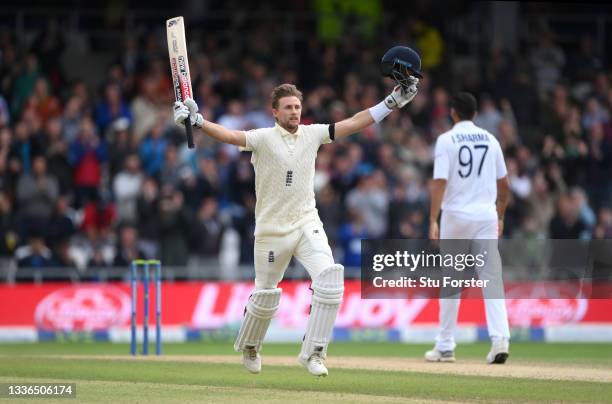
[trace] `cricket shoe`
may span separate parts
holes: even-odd
[[[501,339],[496,339],[492,341],[491,349],[487,356],[487,362],[490,364],[504,364],[509,356],[509,343],[508,339],[503,338]]]
[[[452,350],[441,351],[434,347],[434,349],[427,351],[424,356],[426,361],[431,362],[447,362],[452,363],[456,361],[456,359],[454,355],[454,351]]]
[[[247,370],[252,373],[257,374],[261,372],[261,357],[257,351],[254,347],[248,346],[244,348],[242,361]]]
[[[313,353],[308,360],[304,359],[301,356],[299,359],[299,363],[303,365],[312,375],[317,376],[322,376],[324,377],[328,375],[328,370],[325,366],[322,358],[319,353]]]

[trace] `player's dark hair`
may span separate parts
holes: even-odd
[[[303,99],[302,92],[298,90],[296,86],[292,84],[283,84],[274,88],[271,95],[272,104],[272,108],[277,109],[280,98],[291,96],[296,96],[301,102]]]
[[[476,114],[477,108],[477,102],[474,96],[467,92],[460,92],[453,95],[451,99],[451,107],[454,109],[460,120],[472,120]]]

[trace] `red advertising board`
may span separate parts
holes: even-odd
[[[81,284],[59,283],[0,285],[0,327],[28,326],[42,329],[75,331],[104,329],[129,326],[130,314],[130,286],[123,283],[85,283]],[[254,286],[249,283],[190,282],[163,283],[162,292],[162,319],[164,326],[183,326],[202,329],[214,329],[237,323],[241,320],[245,304]],[[438,305],[436,299],[415,299],[361,300],[359,281],[346,281],[344,301],[337,319],[336,326],[350,328],[403,328],[415,325],[437,323]],[[612,323],[612,300],[608,299],[507,299],[507,306],[511,326],[540,326],[566,324],[601,323]],[[282,282],[283,295],[277,318],[279,325],[284,328],[302,328],[308,316],[311,294],[309,282]],[[461,302],[459,324],[486,324],[482,300],[471,299]],[[142,287],[139,285],[138,310],[142,315]],[[154,294],[151,292],[150,312],[154,313]]]

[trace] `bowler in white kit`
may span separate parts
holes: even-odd
[[[472,122],[477,110],[475,97],[468,93],[458,93],[451,100],[451,116],[454,122],[454,128],[438,137],[435,148],[434,167],[430,217],[430,239],[441,239],[441,249],[445,240],[477,240],[471,242],[472,249],[485,245],[489,246],[488,262],[478,273],[478,278],[492,282],[483,291],[488,332],[493,344],[487,356],[487,363],[505,363],[509,353],[509,327],[504,297],[500,258],[496,241],[503,231],[503,222],[509,194],[509,186],[503,154],[497,139],[487,131],[478,127]],[[433,350],[426,352],[425,357],[426,361],[455,362],[454,352],[456,345],[454,337],[460,301],[459,296],[440,298],[439,303],[440,330]],[[453,248],[454,241],[446,241]],[[441,211],[440,226],[437,221]]]
[[[277,286],[293,256],[306,268],[311,278],[313,294],[309,319],[298,360],[312,375],[325,376],[329,372],[324,364],[336,316],[342,300],[344,287],[343,266],[335,263],[329,244],[315,205],[314,183],[315,161],[319,146],[362,130],[375,122],[379,122],[395,109],[401,108],[411,101],[417,93],[420,59],[418,66],[412,65],[413,69],[402,68],[410,82],[408,86],[398,86],[380,103],[338,123],[301,125],[302,94],[293,84],[284,84],[275,88],[272,94],[272,111],[277,124],[273,127],[247,131],[229,130],[217,124],[204,120],[195,102],[190,99],[175,104],[175,123],[180,124],[187,118],[209,136],[219,141],[239,146],[242,150],[251,151],[256,180],[255,277],[255,288],[246,306],[245,315],[234,346],[237,351],[243,351],[243,364],[251,373],[261,372],[261,358],[259,353],[268,327],[278,308],[282,291]]]

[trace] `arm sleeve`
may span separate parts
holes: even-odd
[[[496,179],[500,179],[506,176],[507,174],[507,170],[504,158],[503,153],[499,144],[497,143],[496,151],[497,149],[496,158]]]
[[[257,129],[252,129],[254,130],[244,131],[246,138],[246,147],[239,147],[240,151],[248,151],[255,152],[259,146],[262,141],[262,134],[261,130]]]
[[[335,124],[313,124],[309,126],[313,131],[318,140],[320,145],[325,144],[331,143],[334,139],[335,135]]]
[[[448,180],[449,176],[450,166],[448,151],[444,145],[443,139],[438,138],[435,148],[434,155],[434,166],[433,179],[443,179]]]

